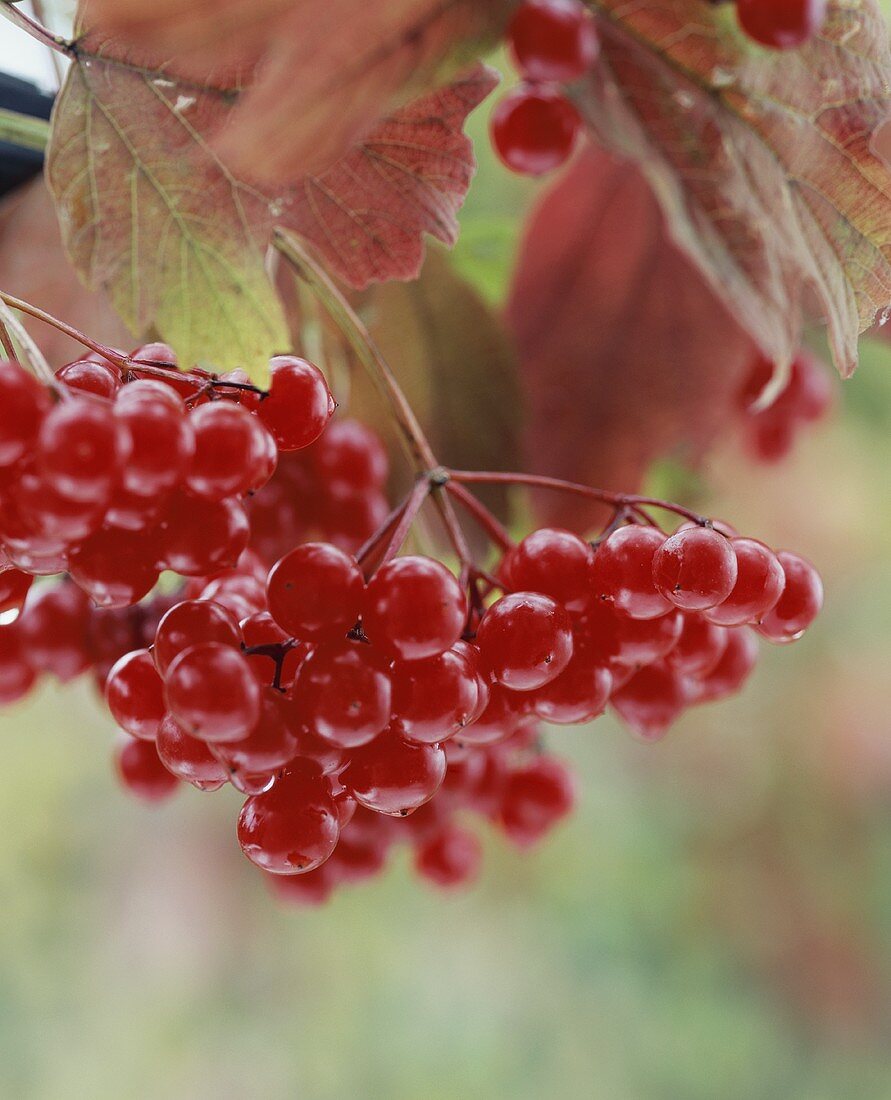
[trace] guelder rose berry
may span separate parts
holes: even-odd
[[[653,577],[657,590],[674,605],[687,611],[703,611],[721,604],[731,593],[737,580],[737,558],[728,539],[713,529],[702,527],[690,527],[680,531],[660,545],[653,558]]]

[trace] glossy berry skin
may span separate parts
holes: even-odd
[[[636,619],[654,619],[669,612],[673,606],[656,588],[653,576],[653,560],[657,551],[665,541],[664,533],[655,528],[632,524],[619,529],[610,535],[596,550],[592,567],[592,585],[594,596],[611,604],[618,612]]]
[[[435,656],[452,647],[461,637],[467,618],[467,603],[457,579],[439,562],[427,557],[405,556],[389,561],[378,570],[368,584],[362,616],[363,629],[372,644],[393,657],[403,660],[419,660]]]
[[[539,176],[554,170],[564,164],[571,155],[579,133],[581,122],[578,112],[571,102],[558,91],[548,86],[531,86],[523,85],[504,96],[493,112],[491,126],[493,145],[502,162],[511,170],[522,175]]]
[[[383,487],[387,479],[389,464],[386,450],[376,433],[356,419],[334,419],[309,453],[310,466],[315,477],[322,482],[333,497],[338,498]]]
[[[671,725],[681,716],[689,701],[689,695],[683,678],[665,663],[656,663],[641,669],[612,696],[612,705],[625,724],[643,740],[656,741],[664,737]]]
[[[119,391],[114,410],[115,419],[126,428],[131,442],[131,453],[122,474],[122,488],[129,494],[142,500],[154,500],[164,496],[180,483],[189,468],[195,449],[194,431],[182,403],[167,386],[146,380],[129,383]]]
[[[63,683],[69,682],[89,668],[90,658],[86,622],[89,611],[89,599],[75,584],[64,582],[57,585],[41,585],[30,594],[24,614],[13,625],[19,627],[23,652],[34,668],[53,675]]]
[[[353,642],[345,641],[319,646],[304,662],[296,679],[292,694],[304,722],[315,734],[339,748],[352,748],[369,743],[389,725],[391,708],[391,682],[385,665],[370,647]]]
[[[620,615],[615,615],[614,633],[611,640],[615,647],[614,660],[622,665],[644,665],[665,657],[672,652],[681,637],[684,615],[676,609],[657,619],[639,620]]]
[[[824,596],[822,581],[819,574],[810,562],[799,555],[786,551],[780,551],[777,556],[785,576],[785,587],[777,604],[763,619],[758,631],[771,642],[784,643],[796,640],[813,622],[822,608]]]
[[[497,682],[515,691],[533,691],[556,679],[569,663],[573,650],[571,622],[565,610],[548,597],[535,593],[524,592],[505,595],[484,613],[476,639],[484,662]]]
[[[499,823],[510,840],[520,848],[528,848],[540,841],[557,824],[571,812],[575,802],[575,785],[570,772],[561,762],[551,758],[540,757],[532,763],[510,774],[506,782],[500,805]]]
[[[348,766],[341,776],[341,781],[358,803],[373,811],[392,816],[404,816],[428,802],[440,787],[445,776],[447,763],[444,751],[439,746],[410,742],[391,732],[387,732],[354,753]]]
[[[720,701],[738,693],[744,685],[756,666],[758,657],[758,648],[757,639],[751,631],[744,629],[728,630],[727,644],[719,662],[706,674],[688,681],[686,685],[690,702],[702,703]]]
[[[259,418],[272,435],[280,451],[293,451],[307,447],[321,435],[335,409],[335,403],[324,377],[317,367],[305,360],[292,356],[277,356],[270,361],[271,383],[269,395],[260,403]]]
[[[250,524],[245,510],[236,500],[229,498],[219,501],[209,501],[184,492],[177,492],[168,504],[162,526],[162,555],[166,567],[185,576],[203,576],[234,566],[247,544],[250,536]]]
[[[11,567],[0,568],[0,613],[21,609],[33,582],[34,576]]]
[[[182,601],[166,612],[159,622],[152,651],[155,664],[160,673],[164,674],[174,659],[186,649],[194,645],[212,642],[238,648],[241,642],[241,634],[238,623],[230,611],[212,600],[202,599]]]
[[[166,800],[176,792],[179,786],[179,781],[164,765],[160,759],[155,744],[149,741],[128,739],[117,747],[115,754],[115,763],[121,783],[130,794],[147,803],[158,803]]]
[[[68,561],[70,575],[100,608],[119,608],[129,606],[143,598],[156,584],[159,574],[156,549],[150,533],[136,532],[110,527],[101,529],[70,551]]]
[[[432,836],[416,850],[414,864],[416,872],[423,878],[443,889],[451,889],[469,885],[478,877],[482,861],[482,846],[477,836],[467,830],[454,825],[448,825]]]
[[[330,857],[336,846],[339,834],[338,816],[327,782],[315,771],[298,767],[280,777],[269,791],[246,799],[239,816],[237,830],[239,842],[247,858],[267,872],[283,875],[301,874],[319,867]]]
[[[720,660],[728,644],[729,632],[725,627],[712,623],[705,615],[687,614],[683,616],[682,630],[676,643],[666,655],[666,662],[670,668],[685,676],[704,676],[713,670]]]
[[[703,527],[690,527],[676,533],[658,548],[653,559],[653,577],[657,590],[674,605],[686,611],[703,611],[721,604],[730,594],[737,580],[737,559],[728,539],[714,530]]]
[[[591,598],[591,568],[593,556],[590,545],[571,532],[553,528],[542,528],[527,536],[506,556],[502,568],[505,580],[512,590],[538,592],[551,598],[571,612],[582,611]]]
[[[729,596],[719,605],[705,612],[705,616],[710,622],[724,626],[737,626],[759,622],[778,602],[785,586],[785,576],[777,555],[761,542],[753,539],[737,538],[729,540],[737,559],[737,580]]]
[[[393,693],[393,727],[410,740],[428,743],[437,743],[448,739],[461,731],[471,719],[479,703],[479,693],[475,671],[460,651],[453,649],[426,660],[397,663],[392,671]]]
[[[458,739],[462,744],[475,745],[490,745],[499,744],[514,734],[529,718],[532,697],[529,693],[512,691],[495,682],[490,688],[486,707],[475,721],[462,731]]]
[[[121,728],[135,738],[154,741],[166,712],[162,682],[150,653],[146,648],[126,654],[114,665],[108,676],[105,687],[105,699],[112,716]]]
[[[55,377],[74,393],[86,394],[107,399],[112,399],[122,384],[119,371],[110,364],[89,360],[79,360],[66,364],[57,371]]]
[[[204,741],[217,742],[236,740],[248,736],[260,717],[261,692],[245,657],[230,646],[218,643],[203,643],[191,647],[176,657],[167,670],[165,678],[165,697],[168,710],[187,733]]]
[[[59,403],[46,417],[39,433],[36,450],[36,461],[39,472],[61,494],[73,500],[90,503],[103,503],[109,499],[114,482],[129,457],[130,443],[129,436],[109,413],[104,402],[86,398]]]
[[[227,401],[216,401],[193,410],[189,418],[194,433],[195,448],[186,480],[186,488],[196,495],[211,500],[220,500],[228,496],[240,496],[251,488],[254,477],[254,467],[267,453],[266,440],[270,437],[257,418],[240,405]]]
[[[291,714],[290,705],[280,691],[268,686],[262,694],[260,718],[248,736],[230,743],[215,745],[213,750],[216,756],[231,769],[248,774],[258,774],[272,772],[291,762],[298,754],[298,738],[289,721]]]
[[[532,703],[535,714],[542,719],[551,723],[572,725],[593,720],[605,710],[613,685],[613,678],[609,670],[596,662],[584,648],[576,644],[572,658],[566,668],[557,678],[534,693]]]
[[[164,766],[179,779],[204,790],[213,789],[228,781],[230,771],[213,754],[207,744],[187,734],[171,715],[165,715],[160,724],[156,741],[157,753]]]
[[[580,0],[524,0],[517,10],[509,26],[507,36],[518,68],[527,80],[566,83],[578,79],[592,66],[599,52],[599,43],[592,17]]]
[[[306,640],[313,640],[343,636],[356,625],[361,612],[365,586],[363,575],[355,559],[329,543],[308,543],[298,547],[279,560],[270,572],[267,584],[267,600],[270,613],[287,635]]]
[[[29,452],[36,438],[44,417],[50,409],[50,397],[47,389],[17,363],[6,360],[0,362],[0,438],[0,467],[11,466]]]
[[[748,36],[766,47],[777,49],[793,49],[803,45],[818,33],[826,18],[827,0],[736,0],[737,16],[741,27]]]

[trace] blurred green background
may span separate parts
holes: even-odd
[[[624,1100],[887,1099],[891,1091],[891,540],[891,351],[867,340],[861,371],[840,390],[839,413],[779,468],[752,468],[732,441],[711,457],[697,505],[778,546],[790,546],[813,558],[827,580],[827,611],[806,639],[790,650],[769,649],[744,696],[690,713],[662,745],[639,745],[609,717],[586,729],[548,732],[549,744],[576,764],[583,794],[577,815],[538,851],[522,857],[492,836],[477,888],[454,897],[435,893],[412,878],[404,852],[380,881],[340,893],[322,910],[281,910],[238,850],[233,832],[239,796],[185,791],[160,809],[148,810],[121,794],[109,767],[112,727],[87,686],[48,688],[0,717],[5,783],[0,805],[0,1096],[23,1100],[339,1098],[535,1100],[548,1096]],[[498,299],[514,246],[518,215],[531,191],[495,167],[481,140],[482,172],[467,207],[456,263],[490,298]]]

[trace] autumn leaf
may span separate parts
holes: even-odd
[[[242,72],[220,64],[201,85],[189,82],[173,67],[144,52],[122,52],[119,45],[89,32],[78,39],[78,53],[57,108],[47,169],[69,253],[89,285],[105,287],[125,322],[138,333],[153,325],[178,351],[183,362],[207,362],[216,367],[246,366],[260,379],[269,355],[288,346],[286,324],[264,267],[266,248],[275,223],[295,230],[315,242],[335,273],[351,284],[363,286],[375,279],[414,277],[422,262],[425,231],[451,244],[456,232],[455,214],[469,185],[474,165],[470,144],[460,131],[465,115],[494,85],[494,75],[482,67],[383,120],[345,159],[320,177],[307,177],[274,194],[232,174],[212,146],[213,137],[226,125],[241,88]]]
[[[506,313],[520,353],[520,371],[527,409],[525,448],[529,469],[614,490],[632,491],[639,486],[653,458],[675,452],[692,461],[701,454],[732,415],[733,398],[751,362],[754,346],[690,260],[673,244],[656,200],[639,169],[600,150],[586,150],[546,194],[532,214],[521,251]],[[546,519],[584,530],[598,512],[584,509],[576,499],[548,493],[537,501]]]
[[[871,148],[871,136],[891,116],[891,57],[887,25],[874,0],[830,0],[826,22],[818,37],[800,50],[780,52],[761,49],[739,32],[732,4],[711,4],[701,0],[588,0],[596,16],[603,47],[600,61],[578,93],[578,103],[600,142],[638,161],[658,196],[676,240],[695,261],[744,326],[772,358],[788,361],[797,349],[803,311],[810,306],[825,317],[836,363],[844,374],[852,373],[857,361],[857,338],[891,302],[891,172]]]
[[[223,156],[232,169],[262,181],[279,183],[325,170],[371,130],[378,120],[445,79],[497,37],[515,0],[325,0],[227,0],[198,4],[188,0],[90,0],[92,25],[177,59],[179,71],[194,80],[221,63],[256,73],[219,145]]]

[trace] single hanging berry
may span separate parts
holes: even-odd
[[[573,151],[580,129],[581,121],[577,109],[559,90],[546,86],[522,85],[506,95],[497,106],[492,115],[491,130],[494,147],[503,163],[514,172],[525,175],[538,176],[554,170],[566,162]]]
[[[741,27],[749,37],[763,45],[775,49],[791,49],[801,46],[818,33],[826,18],[827,10],[827,0],[737,0],[737,15]]]
[[[527,80],[566,83],[578,79],[591,67],[599,52],[599,43],[592,15],[580,0],[525,0],[517,10],[510,24],[507,37],[519,69]]]

